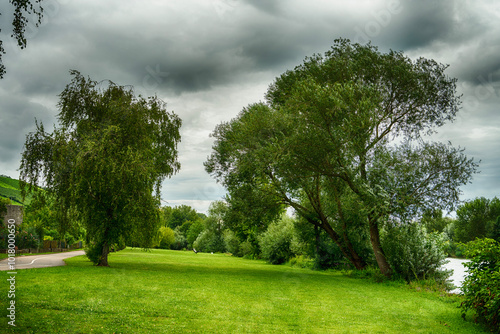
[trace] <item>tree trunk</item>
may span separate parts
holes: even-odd
[[[377,263],[382,274],[387,277],[391,277],[392,271],[381,246],[380,239],[379,229],[377,224],[372,217],[369,217],[370,238],[375,257]]]
[[[359,256],[349,240],[347,240],[347,245],[342,244],[340,237],[331,227],[327,222],[323,222],[321,226],[328,234],[332,239],[339,247],[344,256],[353,264],[356,269],[360,270],[366,267],[366,262]]]
[[[109,266],[108,262],[109,246],[107,242],[104,242],[102,249],[101,257],[99,259],[99,263],[96,265],[100,266],[104,266],[108,267]]]

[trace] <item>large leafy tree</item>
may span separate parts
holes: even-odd
[[[432,60],[421,58],[414,61],[399,52],[380,53],[373,45],[352,44],[347,40],[337,40],[330,51],[306,59],[304,63],[278,77],[270,86],[266,95],[267,101],[247,108],[232,123],[220,125],[214,132],[216,139],[214,152],[207,163],[207,169],[227,186],[244,182],[259,180],[259,188],[268,183],[300,214],[327,231],[351,261],[356,255],[355,249],[351,249],[348,233],[352,220],[344,214],[346,207],[359,207],[359,216],[369,233],[374,256],[383,275],[391,276],[391,270],[380,241],[380,227],[389,219],[403,222],[429,208],[452,209],[459,199],[459,186],[469,181],[477,166],[472,159],[467,159],[462,149],[446,144],[424,141],[424,135],[434,133],[438,127],[454,119],[459,107],[459,98],[456,94],[456,80],[445,76],[446,66]],[[264,114],[259,122],[253,121],[241,130],[235,125],[248,114]],[[303,194],[308,199],[311,210],[293,203]],[[256,134],[246,142],[235,134],[245,130]],[[240,147],[233,149],[235,141],[241,143]]]
[[[294,132],[294,125],[289,123],[282,117],[278,117],[272,109],[262,104],[256,104],[244,109],[236,119],[218,126],[212,135],[216,138],[213,153],[205,165],[207,170],[226,186],[230,194],[229,199],[231,210],[240,209],[240,217],[234,216],[228,221],[236,231],[242,231],[249,236],[253,236],[278,217],[283,206],[290,206],[302,217],[310,223],[324,230],[339,247],[343,254],[356,268],[361,269],[366,265],[366,261],[362,259],[348,237],[349,228],[344,210],[338,208],[338,202],[333,203],[327,194],[332,193],[340,199],[341,193],[328,180],[317,172],[303,170],[299,176],[290,157],[287,145],[283,143],[284,138],[290,138]],[[247,217],[241,218],[244,214],[243,210],[247,210]],[[254,224],[253,228],[248,227],[249,222]]]
[[[36,132],[28,133],[22,157],[20,179],[26,182],[22,193],[32,191],[36,185],[43,185],[54,199],[59,212],[60,224],[69,226],[78,219],[86,229],[89,248],[87,256],[98,265],[107,266],[110,247],[127,239],[144,247],[151,247],[159,222],[160,189],[163,180],[177,172],[180,167],[177,157],[177,145],[180,140],[179,129],[182,121],[174,114],[166,111],[164,103],[156,97],[146,98],[134,96],[133,90],[110,82],[107,88],[100,88],[101,84],[83,76],[76,71],[72,71],[73,79],[60,95],[58,120],[60,125],[51,133],[47,133],[42,124],[37,124]]]
[[[491,237],[496,238],[498,237],[497,226],[498,219],[500,218],[500,200],[496,197],[491,200],[483,197],[463,203],[457,210],[457,219],[455,223],[455,238],[457,242],[464,242],[464,243],[475,240],[477,238]]]
[[[40,25],[43,14],[43,7],[39,4],[44,0],[9,0],[9,2],[14,8],[12,24],[12,32],[11,37],[14,38],[20,48],[23,49],[27,46],[27,40],[25,34],[26,27],[29,21],[28,16],[34,16],[36,26]],[[5,67],[2,62],[2,55],[6,53],[3,47],[3,41],[0,39],[0,80],[5,73]]]

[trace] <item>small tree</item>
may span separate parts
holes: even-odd
[[[431,278],[444,283],[449,276],[450,272],[442,270],[442,266],[447,262],[444,250],[444,242],[441,234],[435,233],[427,233],[424,227],[416,223],[402,224],[389,224],[385,228],[382,240],[382,244],[386,253],[389,262],[395,274],[408,281]]]
[[[180,140],[179,129],[181,121],[175,114],[166,112],[164,102],[155,97],[147,99],[134,96],[132,89],[110,83],[106,89],[99,89],[99,82],[84,78],[78,71],[70,71],[74,78],[60,95],[58,120],[60,125],[51,134],[44,131],[43,124],[36,123],[37,131],[28,134],[22,155],[20,179],[27,183],[21,183],[23,196],[28,192],[36,190],[37,185],[43,186],[53,199],[58,215],[58,223],[63,233],[76,221],[81,221],[86,231],[89,258],[99,266],[108,266],[108,254],[113,244],[122,244],[124,239],[149,248],[155,239],[159,222],[160,187],[164,179],[177,172],[180,167],[177,157],[177,144]]]
[[[158,234],[157,247],[163,249],[170,249],[171,245],[175,242],[175,233],[171,228],[164,226],[158,230]]]
[[[174,230],[174,242],[171,244],[170,248],[174,250],[181,250],[187,247],[187,241],[185,236],[180,229],[180,227],[176,227]]]
[[[281,264],[289,260],[293,256],[292,245],[292,241],[294,234],[294,226],[293,221],[290,217],[284,216],[278,221],[270,224],[266,232],[259,236],[259,243],[262,253],[262,257],[270,263],[273,264]]]

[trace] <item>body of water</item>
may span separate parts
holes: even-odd
[[[461,292],[460,288],[465,277],[467,273],[465,271],[466,269],[463,264],[465,262],[469,262],[469,260],[460,259],[452,258],[448,258],[446,259],[450,262],[443,266],[446,269],[452,269],[453,271],[453,275],[449,278],[453,281],[452,282],[457,288],[451,291],[453,293],[459,293]]]

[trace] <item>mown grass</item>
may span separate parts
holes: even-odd
[[[291,332],[314,333],[477,333],[482,331],[480,326],[461,320],[457,297],[441,297],[434,293],[418,292],[401,285],[388,283],[380,284],[368,280],[348,278],[337,272],[321,272],[282,266],[273,266],[260,261],[242,259],[219,254],[195,254],[191,252],[156,250],[147,253],[137,249],[128,249],[111,255],[109,268],[95,267],[83,256],[67,259],[68,266],[39,269],[19,270],[16,276],[16,330],[25,333],[260,333],[284,333]],[[2,306],[0,330],[13,331],[7,324],[6,309]],[[7,284],[3,282],[1,299],[3,306],[7,304]]]

